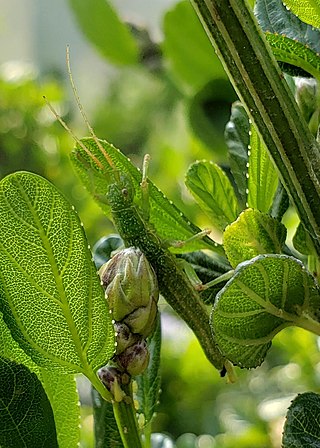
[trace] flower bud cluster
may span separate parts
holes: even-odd
[[[101,267],[99,273],[109,307],[113,317],[116,336],[116,351],[112,361],[114,365],[101,369],[99,375],[101,380],[115,396],[115,392],[119,395],[118,386],[122,381],[124,375],[136,376],[142,373],[148,365],[149,355],[147,344],[145,339],[153,333],[155,327],[157,315],[157,305],[159,293],[156,275],[144,254],[139,249],[130,247],[119,252],[110,260]]]

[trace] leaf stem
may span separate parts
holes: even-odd
[[[125,393],[126,393],[126,397],[120,402],[113,401],[113,405],[114,415],[116,420],[121,437],[124,448],[142,448],[142,443],[137,423],[136,414],[132,393],[132,382],[130,382],[129,385],[123,385],[122,388]]]
[[[277,167],[283,184],[292,200],[304,225],[314,240],[318,256],[320,255],[320,245],[319,241],[320,231],[320,165],[319,148],[299,110],[267,42],[255,19],[251,10],[246,0],[190,0],[194,7],[201,21],[239,96],[264,140],[269,152]]]

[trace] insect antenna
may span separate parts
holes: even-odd
[[[95,155],[91,153],[91,152],[84,144],[75,134],[72,130],[57,112],[48,100],[46,96],[42,96],[50,110],[56,118],[64,128],[72,137],[75,141],[87,154],[95,163],[99,168],[99,169],[103,169],[103,165],[102,164]]]
[[[102,154],[110,166],[115,169],[115,166],[111,158],[107,152],[106,152],[101,143],[97,137],[91,125],[90,124],[86,114],[80,100],[77,89],[74,82],[72,73],[71,68],[70,57],[70,53],[69,46],[67,46],[66,51],[66,61],[68,73],[71,85],[76,102],[81,115],[91,135],[99,149]]]

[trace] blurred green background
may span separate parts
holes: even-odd
[[[111,223],[91,200],[74,174],[68,157],[74,142],[51,113],[43,100],[44,94],[79,138],[88,134],[72,95],[65,65],[65,46],[70,43],[73,74],[83,103],[96,134],[119,147],[139,167],[145,153],[151,154],[150,177],[197,225],[210,227],[210,223],[193,201],[184,186],[184,175],[190,163],[198,159],[209,159],[228,166],[227,150],[224,140],[224,129],[229,118],[231,105],[236,96],[213,50],[188,1],[112,1],[114,8],[104,9],[102,0],[87,2],[74,0],[11,2],[0,0],[1,11],[0,126],[0,177],[17,170],[28,170],[41,174],[55,184],[76,207],[84,224],[90,244],[94,244],[99,238],[114,231]],[[153,430],[171,435],[179,448],[207,447],[280,448],[283,419],[290,402],[297,393],[309,390],[320,391],[320,363],[318,340],[303,330],[287,329],[277,336],[264,365],[253,371],[237,371],[239,381],[232,385],[220,378],[205,358],[197,342],[183,323],[163,304],[162,392]],[[82,447],[93,447],[92,416],[86,383],[79,379],[83,408]],[[297,224],[295,218],[287,221],[291,227]]]

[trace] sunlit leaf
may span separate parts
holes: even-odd
[[[283,1],[287,8],[288,8],[303,21],[311,25],[316,28],[320,28],[320,0],[283,0]]]
[[[275,335],[284,328],[291,325],[296,325],[314,331],[319,331],[319,317],[320,299],[319,292],[313,277],[307,272],[302,263],[294,258],[283,255],[261,255],[251,260],[243,263],[238,266],[233,277],[217,295],[212,315],[212,324],[216,340],[222,352],[231,362],[242,367],[251,368],[259,366],[263,361]]]
[[[262,140],[253,125],[251,127],[250,148],[248,174],[248,199],[247,197],[248,207],[267,213],[272,205],[274,195],[278,185],[278,176],[273,163],[270,158],[269,154]]]
[[[201,161],[191,165],[186,175],[186,185],[200,206],[210,218],[214,226],[220,230],[223,231],[227,225],[234,221],[237,217],[239,212],[239,206],[232,186],[227,176],[219,166],[211,162]]]
[[[90,0],[90,2],[83,0],[69,0],[70,6],[74,14],[79,26],[86,37],[98,50],[104,57],[114,63],[121,64],[129,64],[136,63],[138,59],[138,51],[136,43],[128,28],[119,18],[116,12],[108,1],[104,0]]]
[[[26,366],[1,358],[0,360],[0,446],[6,448],[29,447],[54,448],[58,448],[57,438],[55,424],[51,407],[48,399],[42,386],[36,375],[29,370]]]
[[[317,254],[315,250],[313,242],[310,236],[306,231],[302,223],[299,223],[295,234],[293,238],[293,244],[295,249],[301,253],[305,255],[312,255],[316,256]]]
[[[232,106],[230,119],[225,128],[225,137],[229,152],[228,152],[231,170],[237,187],[241,207],[245,209],[247,197],[247,178],[248,146],[250,142],[250,138],[249,134],[250,128],[249,120],[246,112],[242,104],[236,101]]]
[[[262,213],[257,210],[248,209],[241,213],[237,220],[227,227],[223,235],[223,243],[225,251],[231,266],[235,267],[240,263],[244,261],[249,260],[261,254],[280,253],[285,242],[286,236],[286,228],[282,223],[266,214]]]
[[[320,427],[319,423],[320,419],[320,395],[312,392],[306,392],[308,393],[299,394],[293,401],[288,411],[284,428],[282,443],[283,448],[318,448],[320,444]]]
[[[4,319],[14,338],[36,364],[44,367],[57,368],[62,372],[69,373],[82,372],[88,376],[95,377],[94,371],[109,360],[114,350],[114,333],[106,302],[82,226],[77,215],[71,206],[52,184],[39,176],[24,172],[19,172],[2,179],[0,186],[0,239],[1,243],[0,262],[1,269],[0,304]]]
[[[149,187],[150,217],[150,222],[162,239],[170,241],[184,241],[200,231],[198,227],[192,224],[174,204],[166,198],[160,190],[150,181],[148,181]],[[72,160],[81,180],[106,214],[110,216],[110,208],[105,199],[109,186],[113,171],[108,162],[92,138],[82,139],[82,141],[85,145],[101,164],[103,168],[98,168],[97,166],[81,147],[77,146],[72,155]],[[130,176],[135,192],[135,204],[141,207],[142,203],[140,182],[141,184],[142,177],[141,172],[117,149],[105,141],[99,140],[104,150],[108,155],[117,169],[122,173]],[[174,252],[184,252],[208,248],[206,249],[218,250],[218,246],[209,238],[205,238],[193,241],[179,248],[174,248]]]

